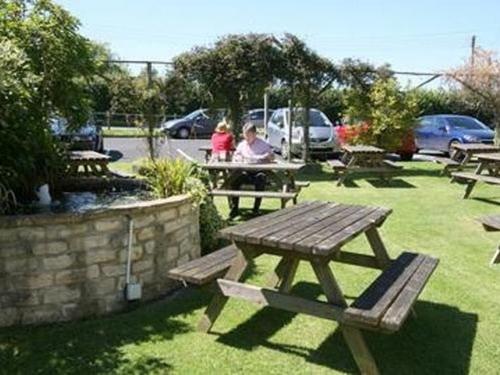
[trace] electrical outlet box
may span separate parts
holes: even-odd
[[[140,299],[142,296],[142,289],[141,284],[137,283],[128,283],[130,284],[126,284],[125,292],[125,296],[127,301],[131,301]]]

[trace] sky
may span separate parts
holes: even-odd
[[[245,33],[249,32],[281,34],[290,32],[304,39],[311,48],[321,55],[338,62],[347,57],[357,58],[376,64],[389,63],[393,69],[401,71],[438,72],[459,65],[470,55],[472,34],[477,36],[476,44],[484,48],[500,50],[500,0],[451,1],[363,0],[340,1],[336,0],[254,0],[250,1],[222,0],[54,0],[81,20],[81,32],[87,37],[106,44],[117,57],[128,60],[151,60],[170,61],[173,57],[198,45],[211,45],[218,37],[231,33]]]

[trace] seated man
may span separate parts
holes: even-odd
[[[261,163],[271,162],[274,158],[274,155],[271,146],[263,140],[257,137],[257,133],[255,125],[248,123],[243,126],[243,132],[244,140],[239,143],[233,156],[233,161],[238,162]],[[254,184],[256,192],[265,190],[266,182],[266,174],[262,171],[256,171],[254,172],[242,172],[237,174],[232,177],[231,188],[238,191],[243,184]],[[237,216],[239,211],[239,197],[232,197],[232,208],[229,217],[233,218]],[[262,198],[256,198],[254,204],[253,210],[254,214],[258,214]]]

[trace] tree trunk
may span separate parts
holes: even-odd
[[[240,105],[235,103],[230,106],[228,116],[231,128],[236,141],[239,141],[241,137],[242,131],[241,121],[242,117],[242,109]]]

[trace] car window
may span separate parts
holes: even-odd
[[[432,126],[434,122],[433,122],[432,118],[421,118],[419,122],[419,127],[422,128],[428,128],[432,127]]]
[[[283,111],[276,111],[273,116],[271,121],[278,126],[280,126],[280,127],[284,125],[284,122]]]
[[[262,111],[259,111],[251,113],[250,118],[252,120],[262,120],[264,116],[264,112]]]
[[[447,119],[448,123],[451,127],[455,129],[468,130],[481,130],[488,129],[486,126],[476,119],[475,119],[471,117],[448,117]]]
[[[310,127],[331,127],[332,125],[330,121],[321,111],[315,110],[310,110],[309,115]],[[304,115],[305,113],[303,109],[299,108],[294,110],[294,117],[293,121],[294,127],[299,126],[303,126],[304,120]]]

